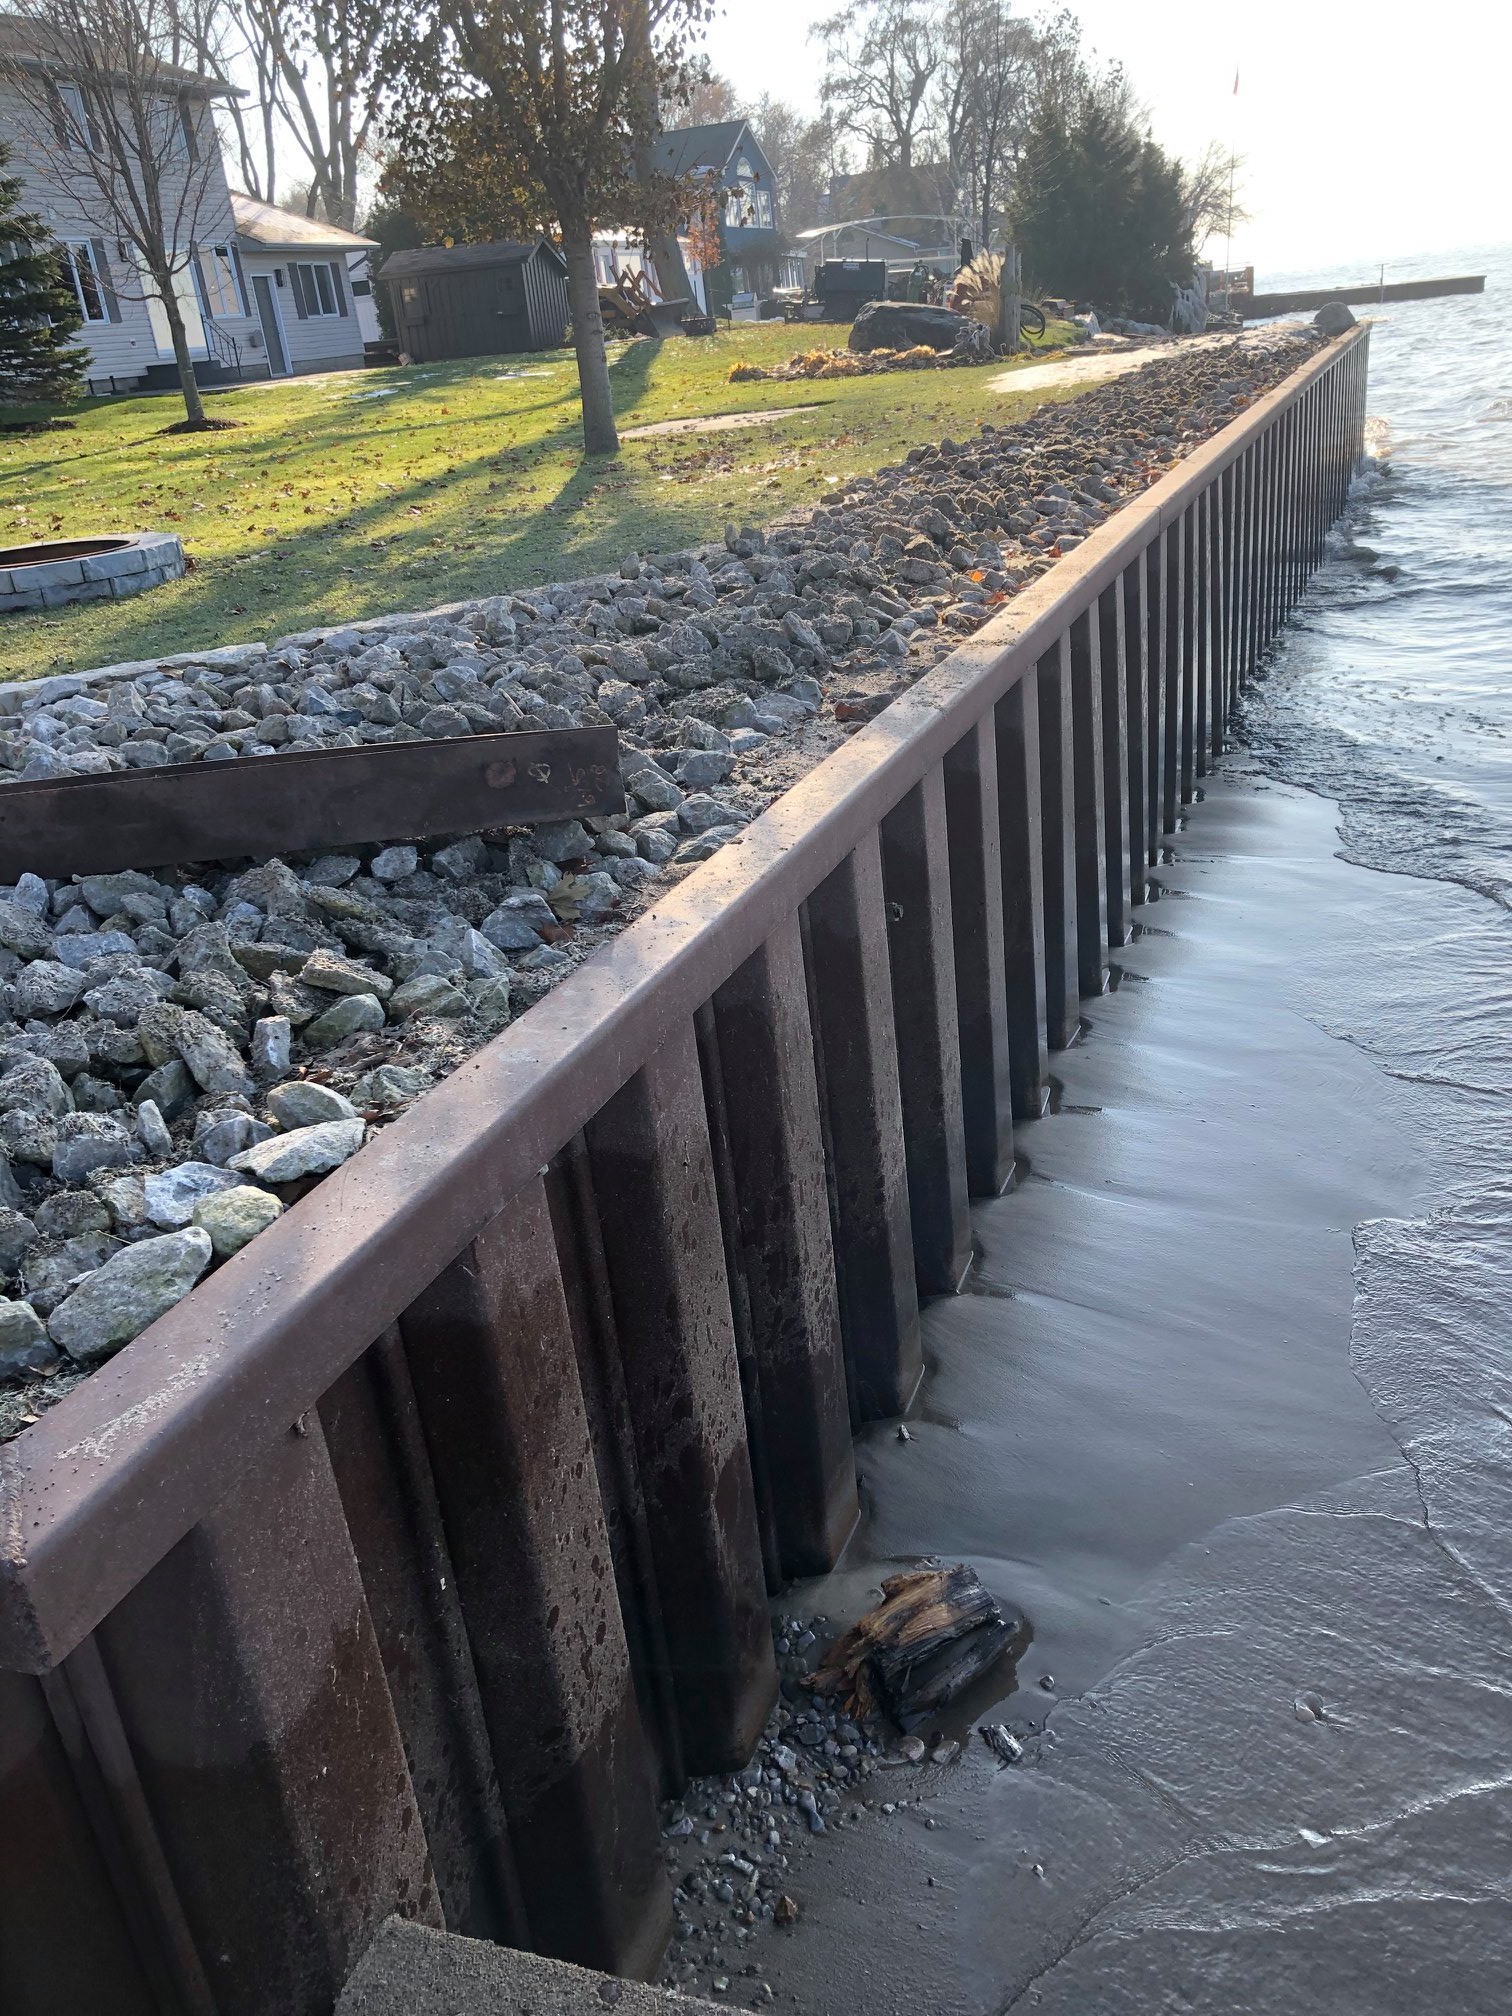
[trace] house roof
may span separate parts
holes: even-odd
[[[733,156],[743,136],[750,137],[747,121],[737,119],[674,129],[663,134],[653,150],[653,166],[660,173],[679,178],[703,166],[722,171]]]
[[[267,203],[232,189],[230,198],[237,236],[249,246],[260,250],[357,252],[376,248],[377,241]]]
[[[891,245],[906,251],[918,251],[922,241],[887,232],[866,220],[856,220],[816,227],[794,234],[794,244],[808,245],[849,232],[861,233],[868,242],[883,246]]]
[[[544,238],[526,242],[494,241],[473,245],[433,246],[396,250],[383,264],[377,277],[390,280],[440,273],[490,269],[523,263],[538,251],[543,252],[565,272],[565,262],[557,248]]]
[[[7,62],[21,69],[43,74],[50,72],[66,80],[78,70],[78,42],[67,33],[39,19],[0,13],[0,64]],[[246,97],[245,89],[166,62],[157,62],[148,80],[195,97]],[[97,66],[100,59],[91,56],[90,65]],[[97,67],[94,81],[102,82]]]

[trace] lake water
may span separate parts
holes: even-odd
[[[1253,733],[1280,773],[1338,798],[1346,810],[1348,847],[1367,864],[1453,879],[1512,906],[1512,322],[1512,248],[1441,256],[1420,263],[1428,271],[1486,271],[1485,295],[1385,306],[1371,336],[1369,462],[1333,548],[1251,714]],[[1416,277],[1407,265],[1390,277]]]

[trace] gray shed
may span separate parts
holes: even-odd
[[[399,344],[416,362],[554,348],[563,343],[569,318],[565,263],[555,247],[542,238],[532,243],[493,242],[477,245],[435,246],[395,251],[384,264],[377,277],[389,288]]]

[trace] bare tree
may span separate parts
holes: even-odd
[[[818,224],[822,199],[837,169],[837,132],[830,113],[813,120],[788,103],[765,94],[756,104],[739,106],[739,113],[750,125],[773,168],[778,228],[789,233]]]
[[[925,0],[852,0],[852,4],[815,25],[809,33],[824,46],[826,69],[820,96],[840,127],[865,141],[872,166],[913,167],[915,149],[926,124],[926,102],[941,61],[937,13]]]
[[[181,5],[202,10],[196,54],[203,69],[224,80],[250,79],[248,104],[232,98],[226,110],[246,188],[264,200],[275,201],[280,138],[291,138],[307,167],[298,184],[306,214],[349,229],[356,227],[362,172],[374,158],[383,107],[378,75],[380,54],[393,17],[380,0],[178,0]]]
[[[229,237],[233,231],[220,170],[219,140],[209,105],[226,87],[187,66],[199,27],[179,0],[12,0],[11,28],[0,67],[18,110],[17,146],[61,188],[83,219],[108,223],[108,236],[129,250],[130,258],[103,277],[114,294],[158,305],[166,322],[186,408],[186,429],[209,426],[192,363],[183,303],[194,298],[189,274],[201,241]]]
[[[1201,250],[1205,243],[1220,234],[1228,235],[1234,223],[1248,223],[1250,214],[1241,201],[1238,172],[1245,164],[1233,152],[1214,140],[1195,163],[1183,169],[1184,193],[1187,223],[1193,248]]]
[[[741,115],[735,89],[727,78],[705,69],[689,78],[689,94],[685,102],[668,108],[673,115],[670,124],[673,128],[725,122]]]
[[[938,121],[951,174],[985,246],[999,233],[1001,212],[1021,144],[1033,98],[1040,42],[1032,25],[1012,15],[1011,0],[948,0],[940,30],[943,50],[938,89]]]

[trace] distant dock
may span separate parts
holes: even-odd
[[[1356,305],[1422,300],[1457,295],[1483,294],[1486,275],[1463,275],[1435,279],[1363,284],[1354,286],[1273,293],[1247,294],[1235,291],[1231,307],[1246,320],[1315,310],[1333,301]]]

